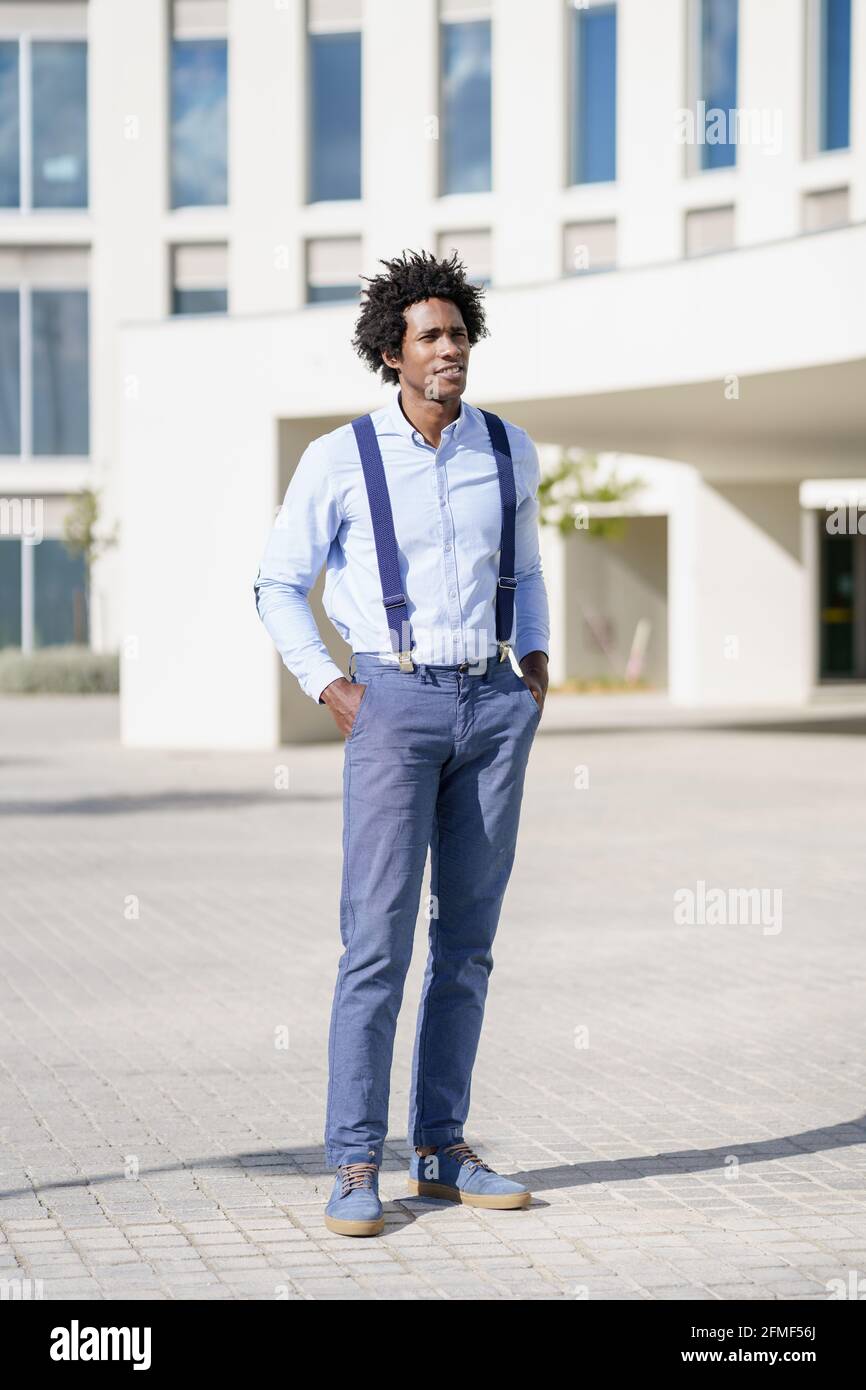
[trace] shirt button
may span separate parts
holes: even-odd
[[[446,544],[444,548],[446,552],[450,552],[452,548],[450,544]]]
[[[449,596],[452,599],[456,597],[456,591],[450,591]]]

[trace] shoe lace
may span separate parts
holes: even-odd
[[[342,1196],[347,1195],[350,1191],[370,1187],[377,1168],[377,1164],[362,1162],[357,1162],[339,1166],[342,1183]]]
[[[470,1147],[467,1143],[461,1141],[456,1143],[444,1146],[443,1151],[451,1154],[461,1163],[468,1163],[471,1171],[478,1167],[492,1172],[492,1168],[482,1160]]]

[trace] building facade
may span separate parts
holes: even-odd
[[[866,417],[866,0],[533,0],[531,7],[511,0],[0,0],[0,499],[0,644],[32,646],[71,639],[122,652],[123,738],[138,744],[252,746],[332,734],[277,661],[252,605],[252,580],[272,517],[306,441],[387,398],[349,349],[360,279],[403,248],[459,249],[473,277],[487,285],[491,336],[474,349],[467,396],[530,429],[551,471],[570,450],[591,449],[646,484],[628,503],[624,535],[610,540],[543,527],[544,559],[553,608],[552,675],[644,673],[677,704],[804,703],[825,682],[866,680],[866,538],[858,528]],[[100,493],[100,526],[120,539],[97,563],[87,605],[81,567],[60,544],[64,518],[86,488]],[[21,533],[39,503],[40,543]]]

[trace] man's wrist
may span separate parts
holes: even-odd
[[[549,679],[548,668],[548,654],[542,650],[533,650],[525,654],[519,661],[521,672],[524,677],[530,675],[541,685],[543,691],[546,692]]]
[[[342,685],[347,685],[352,684],[342,675],[329,683],[321,692],[319,698],[319,702],[328,705],[332,702],[332,698],[336,693],[338,687]]]

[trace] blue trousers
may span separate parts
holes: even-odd
[[[407,1135],[413,1146],[441,1145],[462,1138],[469,1107],[471,1077],[481,1031],[492,958],[492,946],[515,853],[526,765],[541,714],[533,695],[507,659],[470,667],[419,665],[409,674],[371,654],[357,653],[354,681],[367,685],[343,754],[343,863],[339,925],[344,949],[339,962],[329,1033],[329,1083],[324,1137],[326,1165],[334,1168],[361,1149],[380,1164],[388,1125],[390,1075],[396,1026],[411,955],[428,846],[431,854],[428,955],[416,1026]]]

